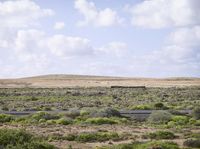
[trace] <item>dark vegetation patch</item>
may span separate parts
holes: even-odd
[[[69,134],[66,136],[58,136],[60,135],[54,136],[49,136],[49,139],[54,140],[66,140],[71,141],[84,142],[82,143],[89,142],[103,142],[111,140],[115,141],[123,139],[123,136],[120,136],[118,133],[114,132],[82,132],[84,133],[76,134]]]
[[[7,129],[0,129],[0,148],[5,149],[55,149],[55,147],[47,143],[41,138],[36,137],[31,134],[24,131],[25,130]]]
[[[144,140],[145,139],[154,139],[158,140],[167,139],[174,139],[177,137],[174,135],[175,134],[169,131],[158,131],[156,132],[149,133],[145,135],[143,135]]]
[[[58,109],[63,110],[63,109],[68,110],[71,108],[77,107],[78,109],[94,107],[98,108],[111,107],[117,109],[155,109],[159,110],[172,109],[180,110],[178,109],[191,109],[196,106],[196,107],[200,106],[200,87],[196,87],[174,88],[175,87],[167,88],[152,88],[152,87],[144,89],[130,88],[116,88],[96,87],[91,88],[51,88],[53,89],[45,88],[26,88],[6,89],[0,88],[0,109],[5,111],[12,110],[22,111],[27,110],[54,110]]]
[[[116,145],[105,147],[100,147],[97,149],[180,149],[178,145],[176,143],[172,142],[171,142],[156,141],[152,142],[148,142],[146,143],[140,142],[135,142],[131,144],[122,144]]]
[[[189,147],[196,148],[200,148],[200,139],[188,139],[190,140],[186,140],[183,145]]]

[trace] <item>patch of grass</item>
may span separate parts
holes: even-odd
[[[173,139],[177,137],[174,135],[175,134],[169,131],[158,131],[156,132],[149,133],[143,136],[143,138],[156,139],[156,140],[163,139]]]
[[[102,142],[110,140],[116,140],[120,139],[120,135],[119,137],[118,133],[112,132],[91,132],[89,133],[81,133],[76,135],[70,134],[64,138],[67,140],[70,141],[87,142]]]
[[[132,105],[131,110],[149,110],[153,109],[153,107],[149,105],[139,105],[135,106],[133,106]]]
[[[111,108],[104,108],[106,109],[102,109],[98,111],[94,111],[90,113],[90,116],[93,117],[109,117],[107,118],[112,117],[121,117],[121,115],[119,111],[115,109]]]
[[[158,111],[153,111],[149,117],[148,120],[149,123],[156,124],[164,124],[168,122],[172,119],[172,116],[169,112],[160,110]]]
[[[9,149],[43,149],[55,149],[55,147],[45,142],[40,138],[38,138],[34,136],[33,135],[28,133],[23,130],[5,129],[0,129],[0,144],[2,148]]]
[[[57,124],[67,125],[72,124],[73,121],[70,119],[65,118],[61,118],[57,120],[56,121]]]
[[[200,108],[198,107],[196,108],[192,111],[192,113],[193,117],[198,120],[200,119]]]
[[[158,141],[155,141],[151,142],[144,143],[140,142],[136,142],[129,144],[124,144],[114,145],[110,147],[100,147],[97,149],[180,149],[178,145],[176,143],[172,142],[164,142]]]
[[[188,139],[190,140],[186,140],[183,144],[185,146],[195,148],[200,148],[200,139]]]
[[[101,142],[106,141],[112,139],[110,140],[114,140],[119,139],[119,137],[117,133],[110,133],[106,132],[102,133],[103,132],[100,132],[96,133],[83,133],[79,135],[76,139],[76,141],[85,142],[96,142],[94,141]]]
[[[126,123],[129,121],[125,118],[119,118],[113,117],[109,118],[105,117],[100,117],[98,118],[88,118],[85,122],[85,123],[92,124],[100,125],[105,124],[115,124]]]
[[[13,120],[13,116],[4,114],[0,114],[0,123],[11,122]]]
[[[189,121],[189,117],[185,116],[173,116],[171,121],[175,122],[175,125],[186,125]]]

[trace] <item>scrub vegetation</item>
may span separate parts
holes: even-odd
[[[180,149],[184,148],[186,149],[199,148],[200,136],[200,112],[199,108],[200,104],[200,87],[187,87],[177,88],[173,87],[165,88],[112,88],[104,87],[78,88],[0,88],[0,148],[10,149],[14,148],[27,149],[34,149],[39,148],[44,149],[65,148],[78,148],[119,149]],[[132,111],[141,112],[150,111],[150,114],[124,114],[123,111]],[[26,112],[31,113],[26,115],[8,115],[9,112],[15,113],[20,112]]]

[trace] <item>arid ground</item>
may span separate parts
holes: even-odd
[[[10,136],[8,129],[16,131],[17,129],[24,130],[15,135],[22,135],[25,131],[54,146],[53,148],[43,146],[44,149],[52,149],[56,148],[65,149],[90,149],[94,148],[105,149],[181,149],[192,149],[199,148],[200,138],[200,104],[200,78],[168,78],[162,79],[140,78],[101,77],[91,76],[57,75],[43,76],[15,79],[4,79],[0,80],[0,133],[4,132],[4,134],[0,134],[0,142],[7,139],[9,143],[9,136],[13,141],[12,132]],[[123,110],[128,111],[152,111],[142,119],[142,115],[131,115],[125,116],[121,114]],[[34,112],[29,115],[10,115],[5,113],[14,112],[28,112]],[[4,144],[5,147],[16,146],[11,140],[9,144]],[[19,141],[17,145],[22,148],[24,144]],[[38,145],[37,139],[32,145]],[[190,111],[182,114],[181,110]],[[8,131],[8,136],[5,136],[5,130]]]
[[[152,78],[135,78],[115,77],[109,77],[89,76],[68,75],[48,75],[44,76],[32,77],[27,78],[13,79],[0,79],[0,87],[3,88],[10,87],[14,88],[17,87],[42,87],[46,88],[65,87],[101,87],[108,87],[117,85],[124,86],[136,86],[157,87],[174,87],[195,86],[199,86],[200,84],[200,78],[162,78],[158,79]]]

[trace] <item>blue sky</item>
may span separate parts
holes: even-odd
[[[59,0],[59,2],[54,0],[15,0],[2,1],[0,3],[0,65],[1,69],[0,78],[9,78],[48,74],[76,74],[121,76],[142,77],[200,77],[200,2],[196,0],[100,0]]]

